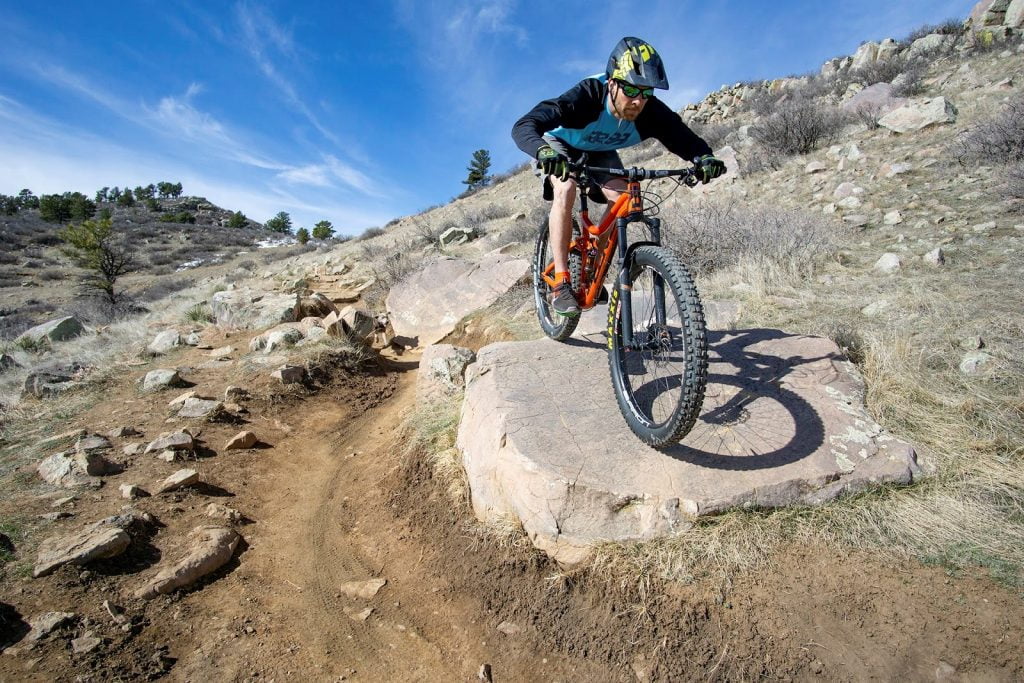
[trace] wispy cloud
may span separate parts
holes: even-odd
[[[236,14],[241,30],[242,45],[263,74],[279,92],[283,100],[298,112],[326,139],[337,145],[341,144],[339,138],[324,125],[300,96],[296,87],[282,72],[269,53],[268,47],[293,60],[296,55],[296,50],[291,32],[275,21],[262,7],[246,2],[241,2],[236,5]]]

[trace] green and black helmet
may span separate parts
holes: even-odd
[[[623,37],[615,47],[608,60],[607,75],[610,80],[618,80],[642,88],[668,89],[669,87],[663,61],[653,47],[648,43],[636,37]]]

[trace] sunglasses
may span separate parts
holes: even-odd
[[[643,99],[647,99],[653,96],[654,92],[654,88],[640,88],[621,81],[615,81],[627,98],[635,98],[639,96]]]

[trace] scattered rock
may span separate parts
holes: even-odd
[[[215,359],[225,358],[231,355],[235,351],[234,347],[230,346],[225,346],[210,351],[209,356]]]
[[[243,431],[231,438],[224,447],[224,450],[241,450],[251,448],[257,444],[258,440],[255,434],[250,431]]]
[[[319,292],[315,292],[310,295],[305,297],[300,297],[296,305],[295,316],[295,320],[300,320],[311,317],[319,318],[323,318],[329,314],[337,311],[335,304],[327,297],[323,294]]]
[[[195,484],[199,482],[199,475],[195,470],[189,469],[182,469],[169,476],[159,484],[156,489],[156,493],[159,494],[174,491]]]
[[[861,309],[862,314],[868,317],[874,317],[879,315],[891,307],[891,303],[886,300],[878,300],[868,305]]]
[[[988,232],[995,229],[997,227],[997,223],[993,221],[983,223],[979,224],[973,226],[972,230],[976,233]]]
[[[185,400],[177,415],[184,418],[203,418],[214,419],[224,413],[223,403],[220,401],[192,397]]]
[[[860,214],[852,214],[843,217],[843,222],[850,225],[853,227],[865,227],[870,221],[868,216]]]
[[[60,452],[43,459],[36,468],[37,473],[43,480],[52,485],[69,488],[87,483],[87,476],[77,465],[72,453],[68,452]]]
[[[101,522],[93,525],[76,535],[48,538],[40,545],[35,567],[33,571],[33,577],[37,578],[48,575],[62,565],[69,563],[83,565],[95,560],[113,557],[123,553],[132,540],[125,530],[114,526],[105,525]]]
[[[61,507],[76,500],[78,496],[71,495],[73,496],[66,496],[55,499],[51,504],[51,508]]]
[[[147,495],[145,491],[135,484],[122,484],[118,487],[122,498],[127,499],[135,499]]]
[[[266,329],[278,324],[295,321],[296,296],[292,294],[282,294],[256,291],[248,288],[241,288],[216,292],[211,298],[210,305],[218,326],[224,328],[257,329]]]
[[[177,347],[182,345],[183,340],[179,332],[173,329],[168,329],[158,334],[148,346],[146,351],[151,355],[155,356],[165,354]]]
[[[39,398],[45,398],[52,397],[74,388],[86,367],[78,362],[54,362],[35,367],[29,372],[24,381],[22,394],[26,396],[30,395]]]
[[[375,328],[375,320],[369,312],[362,308],[350,305],[342,309],[339,313],[339,317],[343,334],[354,342],[365,343],[371,338]]]
[[[925,262],[933,266],[940,266],[945,264],[945,256],[943,250],[937,246],[936,248],[926,254],[924,257]]]
[[[837,186],[833,193],[835,199],[840,200],[864,193],[864,189],[851,182],[844,182]]]
[[[203,347],[201,338],[199,334],[193,332],[184,337],[183,342],[186,345],[199,348]]]
[[[191,433],[186,430],[179,430],[179,431],[168,433],[163,433],[156,439],[148,444],[145,449],[145,453],[149,453],[169,449],[173,450],[194,451],[195,447],[194,439]]]
[[[383,578],[376,578],[363,581],[346,582],[340,585],[339,590],[350,598],[358,598],[366,600],[372,599],[386,584],[387,580]]]
[[[13,357],[6,353],[0,353],[0,374],[8,370],[21,367]]]
[[[243,388],[234,386],[228,386],[225,390],[224,397],[226,401],[232,401],[234,402],[243,401],[250,398],[250,392]]]
[[[147,373],[143,380],[142,389],[143,392],[152,392],[174,387],[179,387],[183,385],[182,379],[177,371],[173,369],[156,369]]]
[[[436,400],[448,396],[454,396],[464,390],[466,369],[476,358],[475,353],[468,349],[447,344],[435,344],[427,347],[421,357],[417,377],[416,387],[418,400],[423,401]]]
[[[955,122],[957,117],[957,108],[942,96],[930,99],[916,101],[894,110],[882,117],[879,121],[879,125],[897,133],[906,133],[920,130],[929,126]]]
[[[822,172],[828,169],[827,165],[821,162],[817,161],[813,161],[808,163],[805,167],[805,174],[812,174]]]
[[[53,522],[74,517],[74,513],[67,511],[58,511],[40,515],[40,518],[46,521]]]
[[[507,621],[503,621],[496,627],[498,631],[508,636],[512,636],[520,634],[523,630],[522,627],[517,624]]]
[[[47,340],[53,342],[65,341],[79,336],[85,332],[83,324],[73,315],[52,320],[31,328],[18,336],[15,342],[28,340],[37,343]]]
[[[188,536],[193,540],[193,545],[186,555],[175,563],[160,570],[155,577],[135,593],[137,598],[150,599],[163,594],[167,594],[178,588],[190,585],[200,578],[217,570],[231,559],[241,538],[237,532],[228,528],[217,526],[201,526],[192,530]]]
[[[884,215],[883,222],[886,225],[895,225],[899,224],[903,222],[903,218],[902,213],[898,210],[895,210],[888,212]]]
[[[975,335],[971,335],[960,339],[957,346],[966,351],[971,351],[978,350],[984,347],[984,340],[979,336]]]
[[[187,399],[199,397],[198,392],[194,390],[189,391],[179,395],[170,401],[168,403],[168,407],[178,409]]]
[[[890,178],[910,172],[913,168],[911,164],[907,163],[898,163],[890,162],[884,164],[880,167],[879,174],[880,175],[885,178]]]
[[[972,376],[981,374],[994,358],[991,355],[983,351],[970,351],[962,357],[959,367],[960,371],[965,375]]]
[[[225,520],[231,523],[236,523],[242,520],[242,516],[240,512],[222,504],[216,503],[210,503],[205,507],[205,512],[208,517]]]
[[[35,447],[41,449],[45,449],[63,444],[68,444],[76,441],[87,433],[85,429],[75,429],[63,433],[45,438],[35,443]]]
[[[368,607],[355,614],[350,614],[350,616],[353,620],[362,622],[367,620],[374,610],[372,607]]]
[[[38,641],[46,637],[62,626],[77,620],[77,614],[69,612],[47,612],[29,619],[27,623],[32,629],[26,637],[29,641],[34,642]]]
[[[902,264],[898,255],[890,252],[884,254],[878,259],[874,265],[874,269],[883,273],[890,274],[894,273],[900,270]]]
[[[442,248],[466,243],[474,239],[478,236],[475,229],[466,227],[452,226],[443,232],[439,238],[439,243]]]
[[[845,209],[853,209],[858,208],[862,205],[862,201],[858,197],[854,196],[849,196],[837,202],[837,207]]]
[[[305,368],[301,366],[284,365],[271,373],[271,377],[278,379],[281,383],[285,385],[304,382],[306,374]]]
[[[107,435],[111,438],[123,438],[143,435],[133,426],[121,426],[110,431]]]
[[[93,632],[87,631],[85,634],[71,641],[73,652],[76,654],[88,654],[97,648],[103,641],[99,638],[94,636]]]

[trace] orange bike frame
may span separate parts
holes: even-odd
[[[581,275],[579,289],[575,294],[581,308],[590,309],[595,305],[617,247],[618,233],[616,228],[616,219],[643,212],[640,182],[629,182],[626,190],[616,200],[599,225],[595,225],[590,219],[588,209],[581,210],[579,215],[584,228],[582,235],[569,244],[569,249],[576,248],[581,256]],[[547,265],[541,276],[550,287],[555,287],[554,270],[554,262]],[[605,248],[592,257],[590,251],[598,245],[601,235],[609,234]],[[595,272],[592,279],[588,278],[587,274],[591,269]],[[598,261],[592,268],[590,262],[593,257]]]

